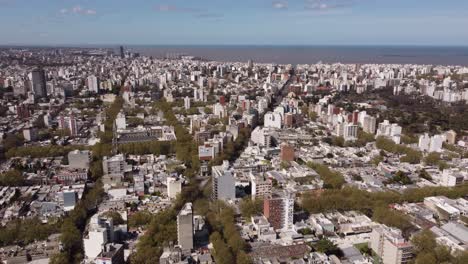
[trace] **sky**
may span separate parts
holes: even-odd
[[[462,0],[273,0],[95,0],[0,0],[0,45],[76,45],[80,44],[123,45],[301,45],[395,45],[468,46],[468,0]]]

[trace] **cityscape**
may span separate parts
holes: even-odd
[[[466,31],[468,3],[457,0],[445,3],[428,0],[424,6],[406,1],[333,0],[275,1],[192,1],[159,1],[144,10],[138,4],[115,0],[115,7],[104,2],[76,1],[80,5],[66,6],[58,1],[30,2],[37,15],[23,9],[27,0],[0,0],[0,22],[7,27],[1,29],[0,52],[0,263],[5,264],[343,264],[468,264],[468,52]]]

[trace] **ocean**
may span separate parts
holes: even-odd
[[[246,46],[213,45],[189,46],[183,46],[179,45],[173,46],[142,46],[127,46],[126,48],[134,52],[138,52],[143,55],[151,56],[159,58],[163,58],[169,54],[181,54],[199,57],[207,60],[237,62],[246,62],[250,60],[261,63],[294,64],[312,64],[320,61],[324,63],[335,63],[339,62],[343,63],[360,64],[372,63],[387,64],[421,64],[444,65],[459,65],[468,66],[468,47],[443,47],[421,46]]]

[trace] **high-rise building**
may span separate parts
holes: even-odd
[[[73,210],[76,204],[77,200],[77,193],[73,190],[67,190],[62,192],[64,205],[64,211],[69,211]]]
[[[191,105],[191,102],[189,97],[187,95],[184,99],[184,107],[186,110],[190,109]]]
[[[184,251],[190,251],[194,248],[193,237],[194,230],[193,223],[193,216],[192,203],[186,203],[179,213],[177,217],[177,231],[178,243]]]
[[[47,97],[46,80],[45,72],[42,68],[37,68],[32,71],[30,75],[31,84],[32,92],[34,95],[35,99],[43,98]]]
[[[99,93],[99,81],[97,77],[93,75],[92,75],[87,78],[88,91],[95,93]]]
[[[343,129],[343,136],[346,142],[347,141],[357,140],[358,136],[358,125],[357,125],[354,123],[345,123]]]
[[[71,113],[67,116],[66,116],[62,114],[59,116],[58,121],[59,129],[66,130],[69,134],[71,136],[77,136],[78,134],[78,127],[76,119],[73,113]]]
[[[365,116],[363,120],[363,124],[362,124],[364,132],[374,134],[376,130],[376,118],[371,116]]]
[[[392,228],[382,225],[383,226],[374,228],[371,234],[371,240],[370,245],[372,249],[382,260],[383,264],[401,264],[408,263],[413,257],[413,247],[410,242],[404,239],[402,235],[400,230]]]
[[[264,199],[264,215],[268,220],[273,228],[276,230],[286,231],[292,229],[294,225],[293,223],[294,205],[294,193],[290,193],[285,191],[280,193],[274,193],[269,197]]]
[[[231,200],[235,199],[235,180],[233,176],[231,171],[229,171],[229,161],[223,161],[223,165],[219,166],[212,166],[212,183],[213,191],[212,195],[214,200]]]
[[[125,54],[124,47],[122,46],[120,46],[120,56],[123,60],[125,58]]]

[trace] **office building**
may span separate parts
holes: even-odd
[[[370,244],[371,248],[382,260],[383,264],[401,264],[408,263],[412,260],[413,256],[413,247],[410,242],[404,239],[402,235],[400,230],[392,228],[382,225],[382,226],[374,228],[371,234],[371,240]]]
[[[95,93],[99,93],[99,81],[97,77],[93,75],[92,75],[87,78],[88,91]]]
[[[357,125],[353,123],[345,123],[343,127],[343,137],[345,141],[352,141],[357,140],[358,136],[358,125]]]
[[[121,59],[124,59],[125,58],[125,54],[124,47],[122,46],[120,46],[120,55]]]
[[[32,92],[33,94],[35,99],[46,98],[47,96],[46,79],[45,72],[42,68],[38,68],[33,70],[30,74],[31,86]]]
[[[214,200],[230,200],[235,199],[235,180],[233,176],[231,171],[229,171],[229,161],[223,161],[223,165],[219,166],[212,166],[212,188],[213,186],[212,195]]]
[[[123,175],[127,166],[126,159],[125,161],[125,157],[123,154],[119,154],[112,157],[104,157],[102,162],[103,166],[103,172],[106,176],[106,174],[115,175]]]
[[[77,193],[73,190],[67,190],[62,192],[64,205],[64,211],[69,211],[73,210],[76,204],[77,200]]]
[[[362,125],[363,129],[364,132],[374,134],[376,130],[376,121],[377,121],[375,117],[369,116],[365,116],[363,119]]]
[[[178,244],[182,249],[184,251],[190,251],[194,248],[193,239],[194,228],[193,225],[193,212],[191,203],[186,203],[183,207],[179,213],[177,217],[177,232]]]
[[[268,220],[273,228],[276,230],[287,231],[292,229],[294,225],[293,223],[294,205],[294,194],[285,191],[280,193],[273,193],[271,196],[264,199],[264,215]]]

